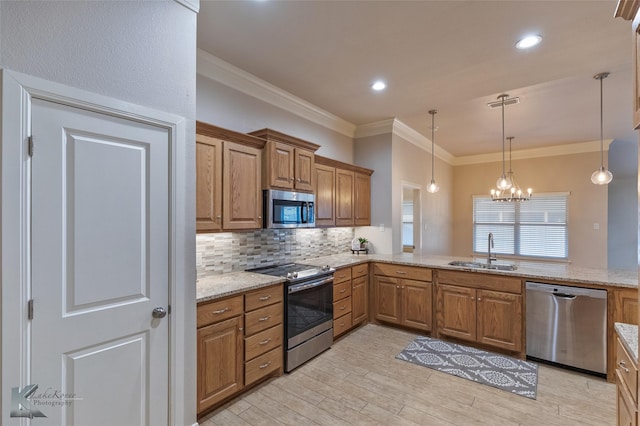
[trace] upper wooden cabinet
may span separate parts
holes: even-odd
[[[316,179],[320,180],[316,184],[316,226],[366,226],[371,224],[370,212],[371,208],[371,176],[373,170],[341,162],[316,155],[315,159]],[[333,206],[329,205],[333,199]]]
[[[224,230],[257,229],[262,227],[261,164],[262,152],[265,142],[258,138],[224,129],[197,121],[196,129],[196,232],[208,232]]]
[[[634,98],[633,102],[634,110],[633,119],[634,129],[640,129],[640,13],[638,13],[640,6],[639,0],[619,0],[614,15],[616,17],[621,17],[626,20],[632,21],[632,26],[634,42],[632,57],[633,57],[634,77],[634,90],[633,88]]]
[[[335,226],[335,195],[336,191],[335,184],[335,179],[336,171],[335,167],[327,166],[320,164],[315,164],[315,183],[316,187],[315,191],[316,199],[315,203],[316,211],[316,226]]]
[[[196,137],[196,227],[198,231],[218,231],[222,229],[222,148],[223,142],[219,139],[208,136],[197,134]]]
[[[286,189],[311,193],[314,189],[314,152],[321,146],[269,129],[262,129],[249,134],[267,140],[263,166],[263,189]]]

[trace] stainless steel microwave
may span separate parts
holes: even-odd
[[[288,191],[274,190],[263,190],[263,226],[266,228],[296,228],[315,227],[315,198],[314,194]]]

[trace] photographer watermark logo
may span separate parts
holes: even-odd
[[[25,417],[29,418],[40,417],[48,417],[38,408],[42,406],[53,407],[61,407],[71,405],[73,401],[82,400],[72,393],[65,393],[59,390],[54,389],[50,387],[43,392],[36,393],[38,385],[32,384],[22,388],[16,387],[12,388],[11,408],[10,417]]]
[[[45,417],[47,416],[38,409],[32,406],[32,401],[28,399],[37,389],[38,385],[32,384],[26,386],[21,389],[17,387],[12,388],[10,417],[25,417],[29,418],[40,417]]]

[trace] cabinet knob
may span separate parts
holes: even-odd
[[[215,217],[218,219],[221,219],[221,216],[219,215]]]
[[[626,367],[626,363],[622,360],[621,359],[618,363],[619,367],[627,373],[629,373],[629,369]]]
[[[471,297],[471,300],[474,301],[475,299],[475,297]]]
[[[259,214],[258,219],[262,219],[262,216],[260,215]]]
[[[397,289],[401,288],[399,287],[401,286],[396,286]]]

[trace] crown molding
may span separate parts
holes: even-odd
[[[431,140],[427,138],[415,130],[396,118],[376,122],[358,126],[355,133],[355,138],[360,138],[374,136],[384,134],[392,134],[399,137],[408,142],[430,153],[431,153]],[[435,148],[435,156],[452,165],[455,157],[451,154],[436,144],[434,144]]]
[[[353,139],[356,129],[355,125],[269,83],[247,72],[228,63],[201,49],[197,49],[197,74],[216,81],[227,86],[298,116]]]
[[[576,154],[594,152],[600,151],[600,141],[587,141],[589,142],[576,143],[537,148],[527,149],[512,151],[512,159],[516,160]],[[502,151],[493,153],[455,157],[451,165],[456,166],[496,162],[502,162]],[[604,140],[604,150],[608,151],[613,139]]]

